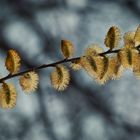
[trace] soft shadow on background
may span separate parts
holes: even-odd
[[[125,72],[123,77],[119,80],[109,82],[103,86],[100,86],[83,71],[75,72],[71,71],[71,83],[68,89],[62,93],[56,92],[51,86],[49,76],[52,69],[40,70],[40,83],[39,88],[36,92],[26,96],[22,91],[17,81],[18,77],[14,80],[17,88],[18,96],[16,108],[12,110],[6,110],[0,109],[0,140],[82,140],[140,140],[140,81],[135,79],[135,78],[130,71]],[[115,25],[119,27],[123,33],[127,31],[134,30],[140,22],[140,0],[57,0],[0,0],[0,53],[1,57],[0,62],[1,66],[0,71],[1,75],[7,74],[4,67],[4,61],[7,49],[14,48],[21,54],[22,60],[22,70],[45,63],[48,63],[63,59],[60,50],[60,39],[68,39],[73,42],[77,50],[75,56],[81,55],[87,46],[92,43],[99,43],[101,47],[104,47],[103,43],[105,35],[110,26]]]

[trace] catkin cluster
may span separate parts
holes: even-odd
[[[54,67],[50,75],[50,80],[52,85],[56,90],[61,91],[65,90],[68,86],[70,82],[70,72],[69,67],[73,70],[78,70],[83,69],[93,78],[100,84],[103,84],[109,80],[114,79],[119,79],[125,69],[131,69],[136,77],[140,79],[140,24],[135,31],[126,32],[123,36],[123,46],[119,49],[115,49],[121,45],[119,45],[121,40],[121,33],[119,28],[115,26],[110,27],[106,35],[104,42],[105,46],[109,48],[106,52],[97,44],[93,44],[89,45],[82,56],[78,57],[72,58],[74,54],[75,50],[74,46],[72,42],[68,40],[61,40],[61,46],[60,48],[64,58],[63,60],[54,63],[48,64],[44,64],[40,66],[21,72],[20,71],[21,64],[21,60],[20,56],[17,51],[12,49],[7,52],[7,56],[5,61],[5,65],[10,74],[0,80],[0,83],[2,83],[0,90],[0,106],[3,108],[11,108],[15,107],[16,103],[17,93],[15,88],[12,83],[6,83],[5,80],[18,76],[19,76],[19,83],[22,89],[25,93],[29,93],[35,91],[38,86],[39,78],[37,70],[49,67]],[[64,66],[64,63],[69,63],[69,66]]]
[[[119,79],[122,74],[125,68],[126,69],[130,69],[133,71],[137,78],[139,78],[140,76],[140,49],[139,51],[140,45],[140,26],[135,30],[137,31],[131,31],[124,34],[123,39],[123,47],[120,49],[116,50],[115,48],[119,47],[120,42],[121,38],[121,33],[119,28],[115,26],[112,26],[108,31],[105,38],[104,42],[105,46],[109,48],[109,50],[105,52],[99,46],[95,44],[92,45],[87,48],[84,56],[80,58],[82,67],[86,70],[88,74],[96,80],[99,84],[103,84],[107,81],[113,79]]]
[[[17,93],[14,84],[10,83],[6,83],[5,81],[0,82],[2,83],[0,90],[0,106],[3,108],[11,108],[15,107],[16,103]],[[33,91],[37,88],[39,78],[37,73],[33,71],[29,71],[31,72],[24,73],[23,75],[19,75],[19,83],[23,91],[25,91],[25,93],[29,93]],[[10,77],[9,78],[16,74],[20,71],[21,64],[21,60],[20,56],[17,51],[11,49],[7,52],[7,56],[5,61],[5,65],[8,71],[9,71],[9,75],[6,77]]]

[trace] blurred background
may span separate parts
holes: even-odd
[[[40,83],[37,91],[29,95],[23,93],[18,83],[18,78],[13,79],[17,89],[18,95],[17,104],[15,108],[11,110],[6,110],[0,109],[0,140],[140,140],[140,81],[134,77],[131,71],[126,71],[120,80],[110,81],[101,87],[83,71],[84,70],[76,72],[71,71],[71,83],[67,90],[63,92],[57,92],[51,87],[49,75],[52,70],[51,68],[39,71]],[[0,72],[2,76],[7,74],[4,65],[7,49],[14,48],[19,52],[22,58],[22,70],[24,70],[45,63],[49,63],[63,59],[60,50],[60,39],[68,39],[72,41],[76,48],[75,56],[79,56],[89,44],[97,43],[104,48],[104,38],[110,26],[114,25],[119,27],[123,33],[127,31],[135,30],[140,22],[140,0],[57,0],[0,0],[0,63],[1,65]]]

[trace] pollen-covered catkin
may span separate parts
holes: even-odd
[[[101,56],[98,55],[98,54],[103,52],[103,49],[101,48],[96,44],[92,44],[90,45],[89,45],[87,49],[86,49],[84,54],[86,55],[82,57],[81,58],[81,64],[82,66],[87,72],[91,77],[96,78],[97,76],[97,66],[100,66],[100,61],[98,62],[96,61],[101,60]]]
[[[13,84],[11,84],[3,83],[1,88],[0,91],[0,106],[3,108],[11,108],[15,107],[16,103],[17,94],[15,88]]]
[[[130,31],[125,33],[123,39],[124,37],[124,44],[127,45],[125,44],[130,45],[134,47],[138,47],[136,46],[140,45],[140,25],[139,25],[136,30],[137,31]]]
[[[115,79],[119,79],[122,75],[124,69],[121,64],[120,61],[119,61],[117,56],[113,56],[109,58],[109,59],[108,74],[109,78],[115,80]]]
[[[134,42],[135,31],[128,31],[130,32],[126,32],[123,37],[125,47],[126,45],[133,46],[135,45]]]
[[[132,68],[132,53],[131,49],[127,48],[123,48],[120,52],[119,50],[118,56],[121,63],[124,68]]]
[[[85,52],[85,56],[81,58],[81,62],[82,66],[87,72],[91,77],[95,78],[96,81],[100,84],[104,84],[108,79],[108,75],[106,74],[108,69],[108,58],[106,56],[102,56],[100,55],[103,51],[102,47],[101,49],[97,44],[93,44],[91,45],[87,48]]]
[[[104,56],[100,56],[98,60],[96,60],[97,67],[98,71],[97,69],[97,74],[96,81],[100,84],[105,84],[106,81],[109,80],[108,71],[109,65],[109,61],[108,57]]]
[[[89,45],[85,51],[85,56],[97,56],[98,54],[103,52],[103,49],[101,47],[100,48],[98,44],[92,44],[90,45]]]
[[[71,58],[69,57],[73,56],[74,52],[74,47],[71,41],[67,40],[61,40],[61,51],[65,58]]]
[[[20,77],[19,82],[22,88],[22,90],[26,92],[27,93],[28,93],[32,92],[36,90],[38,86],[39,78],[38,74],[35,72],[34,71],[26,73]]]
[[[95,78],[95,79],[99,84],[103,84],[108,80],[108,76],[107,72],[108,68],[108,57],[99,55],[103,52],[103,49],[101,48],[96,44],[93,44],[91,45],[87,48],[85,52],[85,56],[83,57],[82,58],[81,63],[83,67],[91,77]]]
[[[16,52],[18,51],[16,51],[12,49],[8,51],[5,63],[5,65],[8,71],[12,74],[13,74],[17,73],[20,69],[20,64],[21,66],[20,62],[21,60],[19,54]]]
[[[57,65],[54,71],[52,72],[50,77],[52,86],[56,89],[56,90],[61,91],[65,90],[69,84],[70,80],[70,76],[69,71],[65,66],[61,65]]]
[[[104,43],[106,46],[107,47],[111,49],[112,50],[114,48],[118,47],[121,37],[120,29],[118,27],[114,26],[113,26],[108,30]]]
[[[135,46],[136,46],[140,45],[140,24],[137,28],[137,30],[136,30],[134,38],[135,42]]]
[[[88,71],[87,72],[91,77],[95,78],[97,75],[97,65],[93,56],[84,56],[86,57],[81,57],[81,63],[82,67],[86,70],[84,71]]]
[[[70,66],[73,70],[77,71],[75,70],[79,70],[82,69],[81,62],[81,58],[76,60],[75,60],[71,62]]]
[[[135,57],[133,63],[133,72],[137,79],[140,79],[140,55],[138,51],[137,52],[136,54],[135,52]]]
[[[124,68],[133,68],[133,65],[136,65],[137,60],[139,52],[136,48],[135,50],[135,47],[129,46],[129,44],[127,44],[124,48],[119,51],[118,56],[120,61]]]

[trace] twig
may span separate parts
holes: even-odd
[[[70,62],[72,62],[81,58],[82,57],[74,57],[76,58],[65,59],[52,63],[48,64],[44,64],[40,66],[29,69],[15,74],[9,74],[6,76],[0,79],[0,83],[2,83],[6,80],[19,76],[20,76],[26,73],[33,71],[38,71],[38,70],[50,67],[54,67],[59,64]],[[118,50],[109,50],[99,54],[100,55],[102,56],[108,54],[114,53],[118,53],[121,49],[116,49]],[[140,47],[140,45],[135,48],[138,49],[140,48]]]

